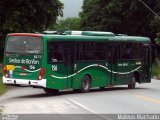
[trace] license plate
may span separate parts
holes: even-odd
[[[20,73],[20,76],[26,76],[28,74],[24,73]]]

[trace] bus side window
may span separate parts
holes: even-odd
[[[106,46],[105,42],[95,42],[95,60],[105,60],[106,58]]]
[[[119,58],[122,59],[131,59],[132,57],[132,49],[131,44],[123,43],[122,45],[121,43],[119,47],[120,51]]]
[[[80,53],[79,57],[80,55],[80,60],[93,60],[95,55],[94,50],[94,42],[82,42],[80,43],[79,44],[79,55]]]
[[[48,44],[48,63],[61,62],[63,61],[63,46],[62,42],[55,42],[49,41]]]
[[[76,42],[74,46],[74,61],[78,61],[80,57],[79,52],[79,42]]]

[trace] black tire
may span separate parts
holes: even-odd
[[[91,81],[89,76],[87,75],[85,75],[82,80],[81,83],[81,85],[80,92],[85,93],[90,91],[90,85]]]
[[[56,94],[60,91],[54,89],[44,88],[44,91],[48,94]]]
[[[130,84],[128,84],[128,88],[130,89],[134,89],[136,85],[136,78],[137,77],[133,76]]]
[[[72,91],[77,92],[81,92],[80,89],[75,89]]]
[[[106,88],[104,87],[100,87],[101,90],[104,90]]]

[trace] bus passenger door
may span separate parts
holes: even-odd
[[[73,68],[74,56],[73,58],[74,47],[74,43],[72,42],[64,42],[64,66],[66,67],[67,73],[67,87],[70,88],[72,87],[71,83],[72,84],[71,80],[72,81]]]
[[[110,85],[114,85],[116,82],[116,73],[117,69],[116,71],[117,67],[117,47],[115,46],[113,47],[109,47],[108,52],[108,70],[110,82]]]
[[[64,43],[61,41],[48,41],[48,65],[46,67],[46,72],[47,70],[46,74],[49,74],[46,76],[50,76],[52,77],[48,77],[48,86],[46,87],[50,88],[59,89],[59,90],[68,88],[68,82],[67,78],[68,74],[67,75],[68,70],[68,67],[63,63],[65,62],[64,59],[65,58],[64,55]]]
[[[142,49],[142,82],[151,82],[151,49],[149,45],[147,46],[143,46]]]

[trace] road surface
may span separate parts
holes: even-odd
[[[104,90],[96,89],[91,90],[91,92],[87,93],[78,93],[71,91],[65,91],[61,92],[57,95],[47,95],[42,89],[38,89],[29,87],[16,87],[11,89],[6,93],[2,96],[0,98],[0,111],[4,114],[60,114],[93,114],[93,115],[97,114],[101,116],[103,119],[106,116],[101,114],[159,114],[160,112],[160,81],[156,80],[152,80],[152,83],[146,84],[138,84],[136,85],[136,89],[128,89],[127,86],[121,86],[109,88],[105,88]],[[108,117],[105,118],[109,119]]]

